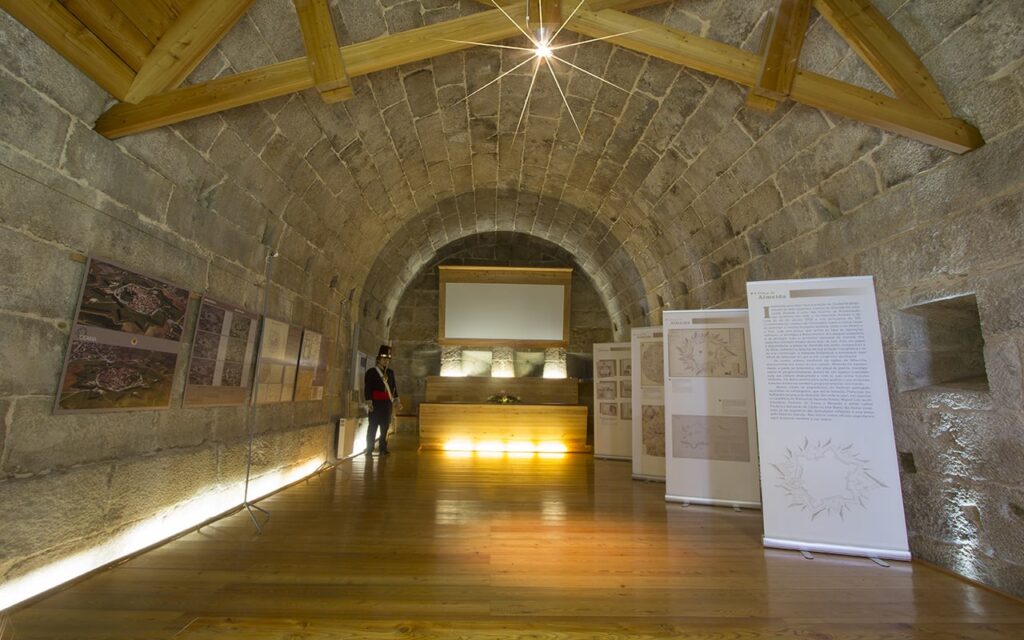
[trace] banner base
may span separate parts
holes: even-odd
[[[666,478],[662,476],[655,476],[632,473],[632,479],[639,481],[666,483]]]
[[[761,503],[757,502],[730,500],[723,500],[707,498],[702,498],[665,494],[665,501],[675,503],[685,503],[710,506],[725,507],[737,507],[758,510],[762,509]]]
[[[912,558],[910,551],[883,549],[805,542],[764,537],[762,542],[765,547],[799,551],[805,551],[870,558],[876,558],[909,562]]]

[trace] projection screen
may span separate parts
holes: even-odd
[[[545,347],[568,346],[571,269],[488,267],[444,267],[440,268],[439,343],[445,345],[512,345],[522,347]]]

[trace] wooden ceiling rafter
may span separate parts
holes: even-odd
[[[123,12],[110,0],[64,0],[63,4],[68,10],[135,71],[140,68],[153,48],[153,44]]]
[[[814,0],[815,7],[818,11],[889,87],[900,98],[927,109],[943,119],[952,117],[951,111],[941,91],[920,59],[903,37],[869,0]]]
[[[765,36],[760,70],[757,80],[748,93],[747,103],[750,107],[769,112],[774,111],[780,102],[788,98],[798,69],[800,55],[809,23],[813,0],[778,0],[778,6],[770,18],[770,22],[765,28]]]
[[[985,145],[981,133],[972,125],[954,117],[943,117],[910,101],[892,97],[808,71],[797,70],[789,97],[797,102],[874,126],[957,153],[964,153]],[[607,37],[610,43],[669,61],[750,87],[758,81],[762,57],[735,47],[613,10],[591,11],[580,10],[567,26],[568,30],[592,37]]]
[[[135,70],[120,57],[61,3],[56,0],[0,0],[0,7],[24,25],[111,95],[120,100],[124,100],[135,76]]]
[[[307,54],[308,62],[314,85],[325,103],[334,103],[351,98],[354,94],[342,57],[329,7],[326,0],[293,0]]]
[[[100,117],[96,124],[96,131],[109,138],[117,138],[312,88],[315,84],[306,56],[158,94],[134,104],[123,102],[112,107]],[[522,33],[498,8],[464,17],[340,47],[341,54],[349,77],[356,77],[453,52],[473,48],[468,42],[489,43],[509,39]],[[631,10],[660,4],[669,0],[592,0],[593,5]],[[526,2],[503,4],[503,10],[521,23],[525,20]]]
[[[158,5],[148,0],[112,0],[113,4],[117,6],[147,38],[155,46],[174,20],[175,16],[165,8]]]
[[[179,86],[220,40],[247,11],[253,0],[200,0],[190,4],[167,28],[139,70],[124,100],[133,103]]]
[[[315,87],[327,101],[346,98],[351,90],[350,78],[469,48],[522,35],[506,14],[523,24],[528,8],[538,19],[541,9],[573,16],[564,29],[675,63],[749,87],[748,103],[765,110],[786,99],[856,120],[958,153],[981,147],[985,142],[975,127],[954,117],[932,77],[904,39],[869,0],[780,0],[761,55],[624,13],[663,3],[669,0],[588,0],[575,14],[577,0],[475,0],[482,4],[502,7],[440,23],[339,47],[325,0],[294,0],[308,56],[181,88],[175,89],[246,10],[252,0],[63,0],[0,0],[0,5],[121,101],[98,119],[95,130],[106,136],[115,138]],[[797,68],[812,4],[892,90],[896,98]],[[141,35],[156,42],[137,72],[64,6],[120,8],[137,29],[128,57],[138,64]]]

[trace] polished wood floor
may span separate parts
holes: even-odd
[[[418,453],[412,441],[385,458],[359,458],[262,501],[273,516],[259,536],[245,511],[237,513],[12,613],[4,640],[130,638],[317,640],[349,638],[501,639],[666,638],[727,639],[791,638],[825,640],[914,638],[978,640],[1024,638],[1024,604],[970,585],[922,565],[899,563],[884,569],[865,559],[820,556],[810,561],[793,552],[764,550],[759,543],[761,525],[759,512],[666,504],[663,485],[630,481],[630,465],[573,453],[560,458],[452,457],[440,452]]]

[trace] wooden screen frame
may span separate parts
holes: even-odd
[[[568,347],[570,331],[570,309],[572,268],[493,267],[477,266],[439,266],[439,321],[438,344],[445,346],[480,346],[484,347],[503,346],[522,348],[543,348]],[[447,338],[445,325],[446,305],[446,287],[447,283],[491,284],[524,284],[557,285],[564,287],[562,340],[475,339],[471,338]]]

